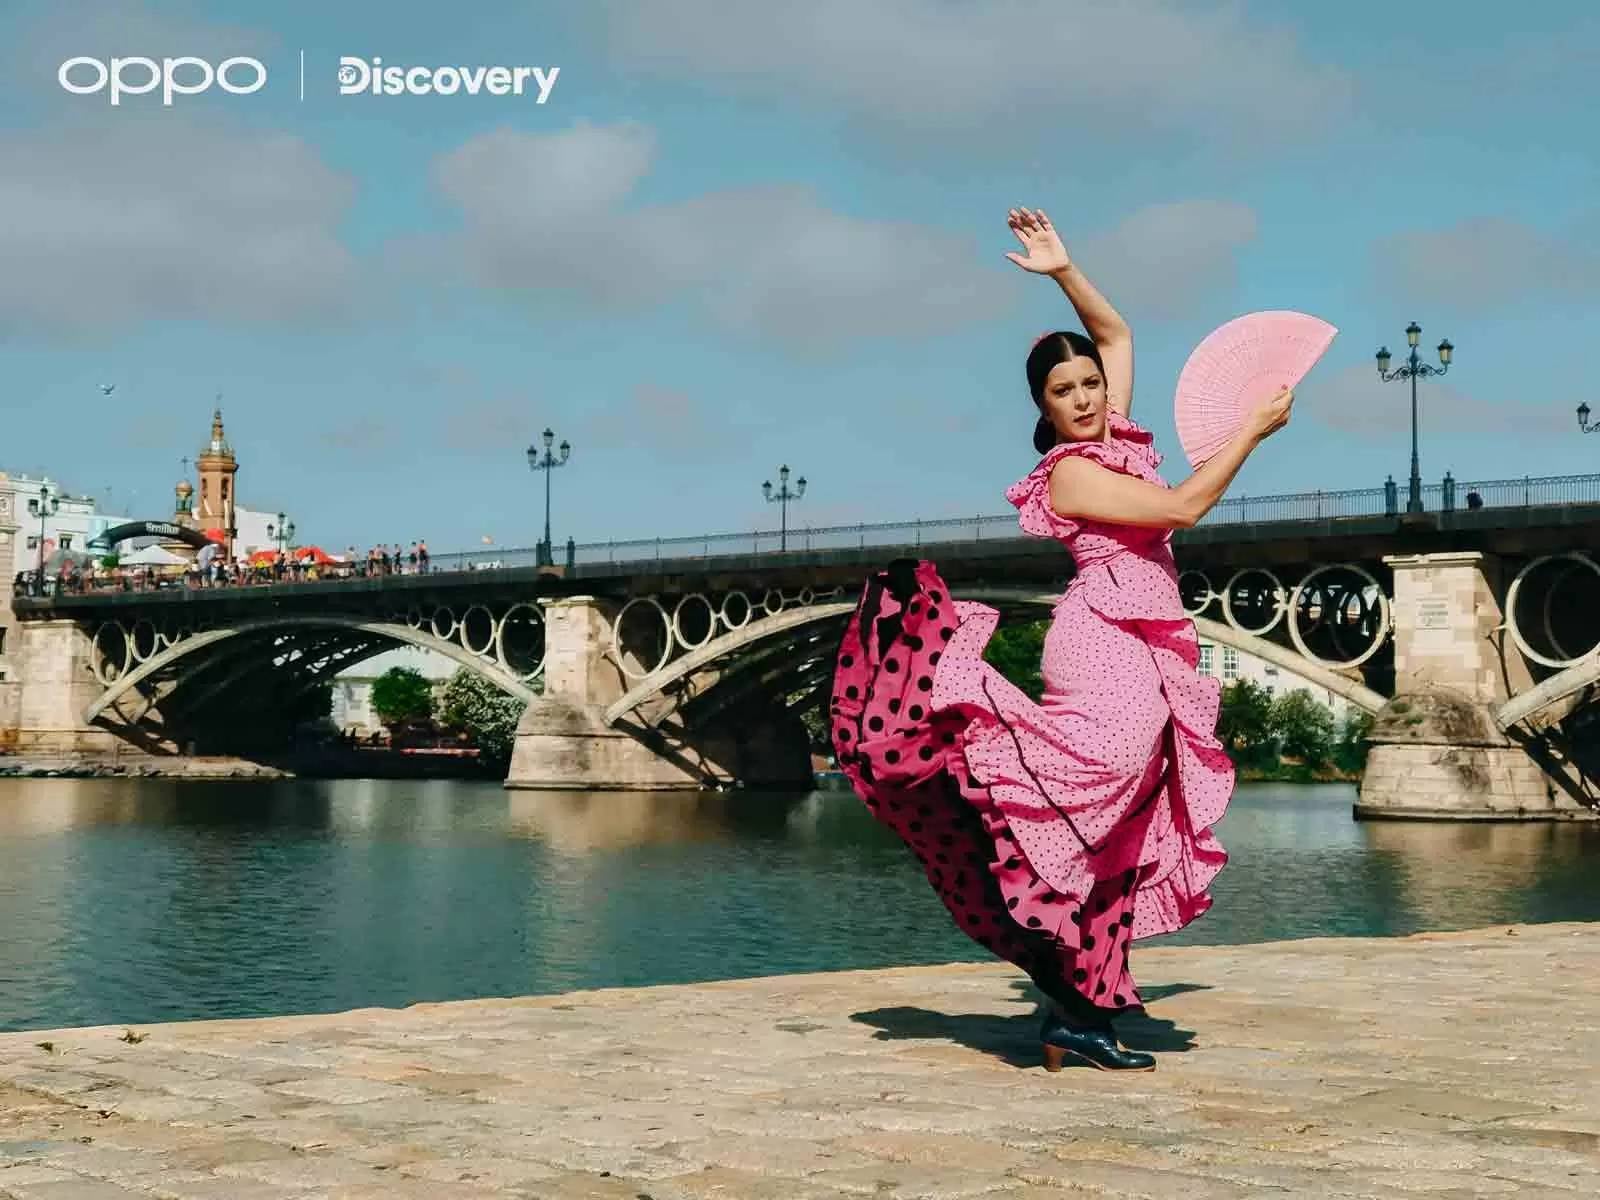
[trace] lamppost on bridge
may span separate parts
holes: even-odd
[[[792,500],[797,500],[804,495],[807,483],[804,476],[798,477],[796,490],[791,490],[788,485],[790,469],[787,465],[782,465],[779,472],[780,486],[776,494],[770,481],[764,481],[762,488],[767,501],[781,503],[780,550],[786,550],[787,514],[787,504]]]
[[[1419,467],[1417,385],[1418,378],[1446,373],[1452,360],[1453,346],[1448,340],[1440,341],[1437,350],[1441,365],[1437,367],[1421,362],[1417,350],[1420,341],[1421,327],[1413,320],[1405,330],[1409,351],[1407,359],[1394,372],[1389,370],[1392,356],[1386,346],[1377,351],[1376,360],[1380,378],[1385,382],[1407,379],[1411,382],[1411,417],[1412,439],[1411,469],[1406,510],[1409,515],[1423,513],[1422,487]]]
[[[551,474],[553,470],[567,463],[571,450],[571,444],[565,440],[560,443],[558,456],[552,449],[555,433],[548,427],[541,433],[544,449],[542,457],[536,445],[530,445],[526,452],[530,470],[545,472],[546,493],[544,535],[536,554],[537,565],[553,565],[553,556],[550,516],[551,504]]]
[[[1585,402],[1581,402],[1576,411],[1581,433],[1591,433],[1600,431],[1600,422],[1591,424],[1589,418],[1591,414],[1590,406]]]
[[[38,517],[39,522],[37,573],[39,581],[43,582],[44,566],[45,525],[47,517],[55,515],[59,509],[59,498],[51,493],[48,485],[41,485],[38,496],[27,501],[30,514]]]
[[[288,547],[292,542],[295,531],[295,525],[293,521],[287,520],[285,514],[280,511],[277,515],[276,524],[269,523],[267,527],[268,536],[277,542],[280,561],[285,556]]]

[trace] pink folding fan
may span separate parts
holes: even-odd
[[[1195,348],[1180,374],[1175,397],[1175,423],[1181,444],[1192,465],[1199,467],[1237,433],[1249,412],[1272,397],[1280,387],[1296,387],[1331,344],[1338,331],[1333,325],[1312,316],[1292,311],[1265,311],[1242,315],[1212,332]]]

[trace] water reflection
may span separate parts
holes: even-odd
[[[0,780],[0,1028],[326,1010],[440,999],[979,958],[983,953],[955,931],[908,853],[848,791],[801,795],[508,792],[491,783],[360,781],[191,782],[115,780]],[[1174,941],[1228,942],[1335,934],[1384,934],[1515,921],[1600,918],[1600,827],[1571,825],[1355,824],[1351,788],[1241,787],[1220,830],[1232,860],[1216,884],[1217,907]]]

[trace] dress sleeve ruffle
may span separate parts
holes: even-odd
[[[1110,440],[1060,443],[1048,451],[1030,474],[1007,489],[1006,497],[1018,510],[1019,525],[1025,533],[1038,537],[1067,538],[1079,531],[1078,522],[1055,512],[1050,502],[1049,479],[1055,465],[1068,456],[1086,458],[1114,471],[1149,480],[1154,478],[1162,456],[1153,448],[1153,435],[1119,414],[1108,410],[1107,419],[1112,436]]]

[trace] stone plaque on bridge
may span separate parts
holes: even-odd
[[[1416,624],[1415,628],[1419,630],[1442,630],[1450,628],[1450,606],[1447,600],[1436,597],[1423,597],[1417,601]]]

